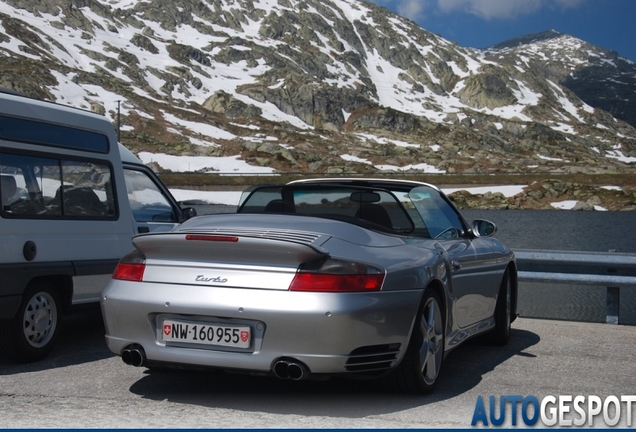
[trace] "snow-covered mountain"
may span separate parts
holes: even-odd
[[[169,156],[192,156],[191,170],[230,172],[226,162],[240,159],[261,170],[300,171],[315,173],[363,173],[386,171],[489,173],[506,172],[632,172],[636,166],[636,129],[605,110],[596,99],[577,96],[577,82],[586,81],[580,64],[586,61],[604,72],[619,64],[630,70],[635,64],[617,56],[612,63],[601,49],[570,37],[542,37],[481,51],[462,48],[378,6],[358,0],[38,0],[3,0],[0,6],[0,84],[25,94],[103,113],[117,126],[119,113],[122,142],[158,168],[169,169]],[[562,52],[576,53],[568,62]]]
[[[538,73],[568,88],[589,105],[607,111],[615,117],[636,126],[636,63],[621,57],[617,52],[600,48],[568,35],[550,30],[541,33],[518,38],[501,43],[488,50],[489,58],[501,63],[509,62],[534,69]]]

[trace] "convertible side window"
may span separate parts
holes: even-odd
[[[434,189],[423,186],[414,189],[409,192],[408,197],[419,215],[417,219],[422,222],[431,238],[456,238],[463,234],[465,229],[458,213],[453,210],[439,193]]]

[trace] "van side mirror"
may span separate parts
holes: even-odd
[[[185,208],[181,209],[182,216],[182,220],[185,221],[196,216],[197,216],[197,212],[195,208],[189,207]]]

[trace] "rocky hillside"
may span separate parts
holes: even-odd
[[[546,210],[563,209],[579,211],[636,211],[636,191],[633,187],[624,188],[609,186],[598,186],[565,181],[561,179],[546,179],[541,181],[535,181],[523,188],[521,192],[511,196],[506,196],[500,192],[471,193],[467,190],[459,190],[449,194],[449,198],[461,209],[518,210]]]
[[[146,154],[209,157],[237,157],[250,164],[279,171],[318,174],[402,172],[481,173],[632,173],[636,165],[636,134],[631,104],[618,95],[634,94],[634,63],[569,36],[550,34],[512,42],[483,51],[460,47],[376,5],[358,0],[59,0],[4,0],[0,5],[0,85],[28,95],[88,109],[107,115],[120,130],[122,142],[134,151]],[[211,163],[198,171],[227,172]]]

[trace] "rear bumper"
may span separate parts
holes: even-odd
[[[394,366],[402,357],[407,346],[421,295],[420,291],[357,293],[313,293],[267,290],[174,285],[112,281],[103,291],[101,303],[106,329],[106,342],[111,351],[120,356],[124,349],[134,344],[142,346],[148,361],[182,365],[202,366],[269,373],[277,359],[284,357],[302,361],[313,374],[330,374],[365,371],[351,367],[352,361],[365,363],[360,352],[371,357],[391,348],[396,351],[393,358],[383,364],[384,368]],[[166,344],[160,336],[163,316],[194,321],[247,324],[252,328],[253,339],[249,350],[244,350],[186,345],[177,346]]]

